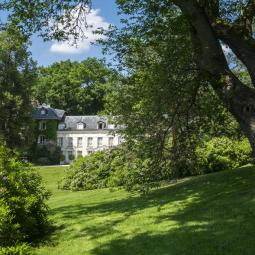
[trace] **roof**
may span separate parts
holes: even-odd
[[[66,124],[65,125],[65,130],[79,130],[77,129],[77,125],[78,123],[82,123],[86,124],[85,129],[98,129],[98,123],[102,122],[106,124],[105,128],[103,129],[109,129],[108,125],[108,121],[107,117],[103,117],[95,115],[91,115],[89,116],[66,116],[64,121],[62,123]]]
[[[43,104],[43,105],[38,106],[35,110],[33,114],[33,118],[37,120],[57,120],[61,121],[63,118],[65,114],[65,111],[60,109],[55,109],[51,107],[48,105]],[[42,113],[43,110],[45,110],[45,114]]]

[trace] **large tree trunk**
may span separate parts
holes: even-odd
[[[200,6],[196,0],[172,0],[181,10],[188,20],[191,28],[191,36],[196,52],[198,65],[201,70],[206,76],[214,89],[224,104],[233,115],[239,124],[244,134],[246,135],[250,142],[252,149],[253,156],[255,157],[255,89],[249,87],[245,85],[233,74],[229,68],[219,41],[221,39],[215,30],[215,26],[211,24],[211,20],[207,15],[206,11]],[[236,37],[231,39],[231,33],[228,33],[227,36],[229,45],[234,47],[234,50],[237,54],[245,63],[249,71],[253,73],[250,77],[254,80],[254,76],[255,64],[254,59],[247,59],[247,53],[254,47],[249,44],[245,45],[245,43],[238,45],[236,32],[234,35]],[[245,41],[241,34],[240,35],[240,41]]]
[[[220,86],[220,88],[215,88],[216,91],[221,99],[225,105],[235,118],[239,124],[243,132],[249,140],[252,148],[252,153],[255,158],[255,89],[246,86],[241,83],[234,75],[230,73],[223,78],[222,76],[222,81],[224,84],[224,86]]]
[[[243,37],[240,37],[240,33],[241,29],[238,25],[232,27],[221,25],[223,24],[219,24],[215,25],[213,23],[212,25],[217,35],[225,44],[229,46],[242,63],[246,66],[252,81],[252,82],[255,87],[255,41],[251,36],[247,34]]]

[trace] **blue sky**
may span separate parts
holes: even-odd
[[[81,44],[79,48],[71,48],[65,44],[58,44],[54,42],[42,42],[44,41],[36,36],[32,36],[32,45],[30,48],[33,57],[38,63],[38,65],[42,65],[46,66],[52,64],[53,62],[70,59],[80,61],[85,59],[88,57],[95,57],[102,58],[104,57],[101,52],[101,48],[98,46],[89,46],[88,40],[94,40],[91,34],[92,39],[88,39],[86,43],[79,43]],[[104,26],[107,26],[108,24],[119,25],[120,23],[120,18],[117,14],[117,7],[114,0],[93,0],[92,8],[94,11],[91,15],[91,20]]]

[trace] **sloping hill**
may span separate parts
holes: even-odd
[[[103,255],[209,255],[254,255],[255,248],[255,167],[244,167],[236,170],[222,172],[193,178],[153,191],[149,195],[141,197],[137,194],[130,194],[122,190],[111,192],[107,189],[80,192],[58,191],[54,185],[63,173],[63,168],[44,168],[38,169],[54,194],[49,202],[51,216],[58,228],[51,238],[50,242],[37,249],[38,254],[53,255],[57,254],[66,255],[74,254]]]

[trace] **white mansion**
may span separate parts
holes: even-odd
[[[63,122],[58,123],[57,142],[63,153],[66,157],[66,162],[69,162],[70,155],[79,156],[84,156],[99,150],[106,149],[110,148],[117,145],[121,143],[121,137],[115,134],[114,133],[114,125],[109,124],[107,118],[103,117],[95,116],[66,116]]]
[[[109,123],[108,117],[92,116],[67,116],[65,111],[52,108],[47,105],[42,105],[37,107],[33,117],[38,121],[38,127],[39,131],[38,138],[38,144],[43,144],[52,143],[54,139],[61,149],[62,153],[65,157],[65,162],[68,163],[71,161],[72,157],[85,156],[96,151],[110,148],[116,146],[122,142],[121,137],[116,133],[116,129],[114,125]],[[49,123],[55,123],[56,130],[55,139],[50,138],[48,134],[54,131],[47,132],[47,126],[53,126]]]

